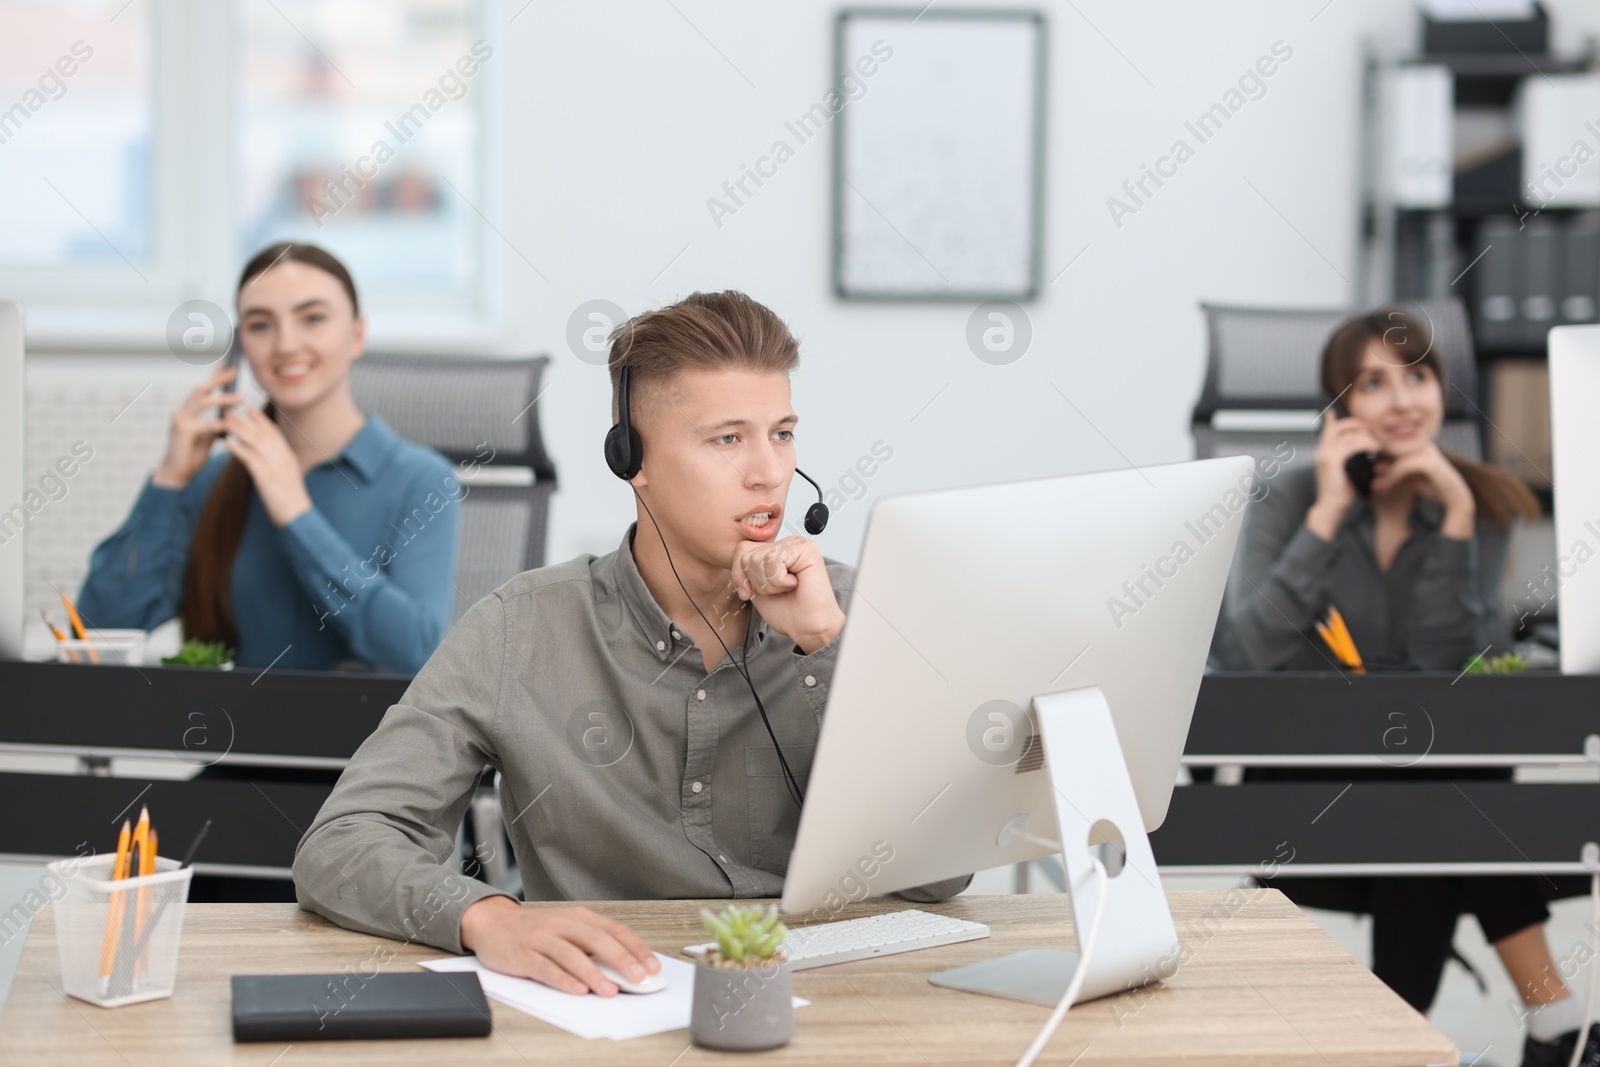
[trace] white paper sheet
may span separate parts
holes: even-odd
[[[473,955],[424,961],[421,966],[435,972],[476,972],[486,996],[582,1037],[622,1040],[686,1028],[690,1025],[695,965],[657,953],[661,966],[659,976],[668,980],[667,990],[651,994],[619,993],[611,999],[591,994],[580,996],[564,993],[528,979],[509,976],[484,967]],[[796,996],[793,1003],[798,1008],[810,1002]]]

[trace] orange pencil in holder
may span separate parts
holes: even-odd
[[[110,979],[117,941],[117,932],[120,928],[122,907],[125,894],[116,894],[109,903],[105,935],[98,976],[104,981]],[[130,855],[131,833],[130,823],[125,818],[119,836],[116,856],[112,877],[113,881],[128,878],[128,864]]]

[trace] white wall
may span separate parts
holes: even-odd
[[[1043,277],[1048,283],[1086,244],[1089,250],[1027,307],[1035,335],[1023,360],[1002,368],[979,362],[965,346],[968,305],[843,304],[829,290],[832,145],[814,139],[719,231],[704,202],[830,85],[834,4],[678,3],[684,15],[655,0],[617,6],[538,3],[511,28],[508,237],[551,279],[547,285],[513,255],[507,267],[519,307],[515,337],[525,346],[559,351],[566,315],[583,300],[605,296],[631,311],[670,301],[696,288],[740,287],[774,307],[802,338],[803,365],[794,382],[802,466],[826,486],[882,438],[895,455],[870,482],[871,494],[1179,460],[1192,455],[1186,424],[1204,364],[1199,300],[1337,305],[1352,302],[1357,227],[1359,35],[1411,33],[1407,4],[1340,0],[1311,23],[1320,3],[1155,4],[1047,3],[1051,52]],[[554,371],[548,427],[566,485],[553,514],[553,555],[609,550],[632,511],[631,498],[604,469],[599,445],[608,410],[604,371],[568,357]],[[1181,136],[1196,144],[1182,124],[1211,105],[1278,39],[1293,47],[1293,59],[1135,215],[1114,226],[1105,201]],[[854,561],[869,508],[865,501],[842,508],[822,540],[829,556]],[[931,408],[910,422],[946,384],[952,385]]]
[[[870,500],[884,493],[1188,459],[1187,423],[1204,362],[1199,300],[1338,306],[1354,301],[1361,38],[1410,43],[1417,18],[1410,5],[1389,0],[1267,0],[1214,4],[1047,0],[1050,71],[1043,279],[1057,279],[1026,309],[1035,332],[1029,354],[1009,367],[982,364],[965,346],[968,305],[841,303],[830,294],[831,137],[814,139],[719,230],[704,203],[783,133],[782,124],[820,99],[832,83],[834,4],[805,0],[759,5],[712,0],[575,3],[534,0],[495,43],[506,82],[503,207],[488,209],[515,252],[495,238],[507,281],[505,352],[551,352],[556,358],[542,410],[563,485],[552,510],[551,560],[611,549],[634,512],[630,493],[605,470],[599,445],[609,420],[606,374],[566,350],[566,320],[581,302],[606,297],[632,312],[669,302],[696,289],[741,288],[774,307],[802,339],[803,365],[793,381],[803,468],[831,485],[881,438],[895,454],[870,481],[868,498],[840,509],[821,543],[830,557],[855,561]],[[1294,57],[1119,230],[1105,202],[1180,137],[1197,144],[1184,128],[1280,39]],[[1600,26],[1600,4],[1552,3],[1558,49],[1570,50]],[[80,374],[77,359],[43,354],[34,365],[40,377]],[[128,358],[129,380],[146,375],[151,357]],[[791,507],[802,514],[810,490],[797,480]],[[525,0],[503,0],[508,19]]]

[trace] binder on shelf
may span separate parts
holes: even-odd
[[[1561,276],[1564,256],[1563,228],[1556,220],[1546,217],[1530,217],[1522,221],[1526,228],[1521,232],[1524,262],[1523,275],[1525,288],[1518,306],[1519,337],[1521,348],[1543,352],[1548,331],[1560,322],[1557,317],[1558,300],[1563,291]]]
[[[1574,216],[1568,221],[1564,238],[1564,265],[1562,293],[1558,315],[1562,324],[1594,322],[1600,309],[1600,216]]]
[[[1480,350],[1503,350],[1516,347],[1521,341],[1519,326],[1520,279],[1522,266],[1520,222],[1513,216],[1490,216],[1480,224],[1472,253],[1477,258],[1468,277],[1473,283],[1473,315],[1477,344]]]
[[[1595,118],[1600,115],[1600,74],[1584,73],[1523,78],[1518,85],[1513,109],[1522,146],[1520,202],[1533,208],[1600,206],[1600,164],[1593,162]]]
[[[1451,203],[1453,178],[1453,119],[1454,77],[1449,68],[1441,65],[1409,65],[1384,69],[1380,84],[1382,147],[1382,181],[1389,200],[1398,208],[1425,209],[1447,208]]]
[[[1398,300],[1447,298],[1452,295],[1451,282],[1460,274],[1455,239],[1455,221],[1450,212],[1399,212],[1396,219],[1395,242],[1394,297]]]
[[[1451,284],[1458,275],[1463,264],[1459,262],[1456,240],[1456,225],[1454,217],[1448,211],[1430,214],[1427,221],[1424,290],[1425,297],[1432,299],[1442,299],[1452,295]]]
[[[1427,272],[1427,249],[1425,221],[1412,213],[1401,213],[1397,215],[1394,243],[1394,270],[1393,287],[1395,299],[1400,300],[1420,299],[1426,296]]]

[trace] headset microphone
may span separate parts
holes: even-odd
[[[804,521],[806,531],[814,536],[823,532],[830,517],[829,510],[823,500],[824,495],[817,483],[797,467],[795,471],[818,491],[819,501],[811,506],[807,511]]]

